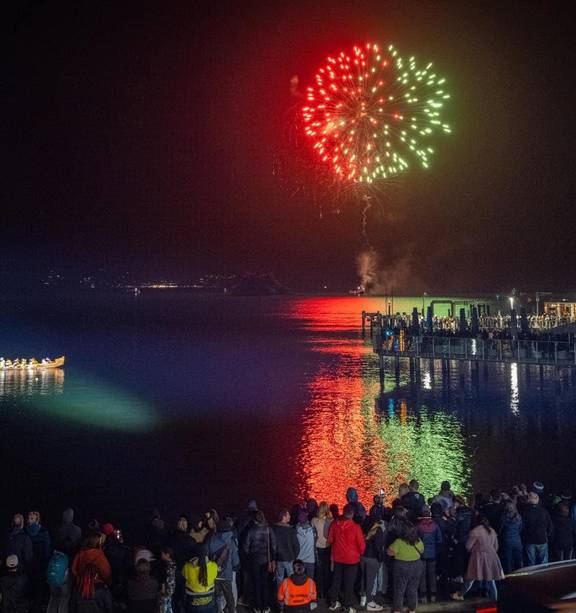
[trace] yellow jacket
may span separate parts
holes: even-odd
[[[186,562],[182,570],[182,575],[185,579],[186,587],[187,591],[199,594],[206,593],[213,591],[216,577],[218,573],[218,567],[216,563],[207,559],[206,558],[207,568],[207,579],[208,585],[206,586],[200,583],[199,578],[200,569],[196,560]]]

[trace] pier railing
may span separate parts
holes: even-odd
[[[374,352],[382,356],[393,357],[422,358],[452,360],[510,362],[576,367],[576,354],[574,342],[502,339],[485,340],[476,338],[446,337],[433,335],[411,336],[384,336],[375,333],[372,337]]]

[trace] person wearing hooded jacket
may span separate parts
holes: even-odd
[[[436,562],[438,548],[442,543],[442,532],[440,528],[432,518],[429,507],[424,506],[421,511],[421,515],[418,519],[417,524],[417,529],[418,535],[424,545],[424,550],[421,556],[422,566],[423,566],[420,580],[419,591],[420,599],[421,603],[425,602],[428,591],[431,603],[436,601],[437,585]]]
[[[315,570],[315,549],[316,533],[309,521],[306,511],[301,511],[298,518],[298,523],[296,527],[296,533],[299,546],[299,552],[298,557],[305,565],[307,576],[313,579]]]
[[[56,531],[56,545],[59,546],[66,540],[72,543],[73,551],[75,552],[79,550],[82,542],[82,530],[78,525],[74,524],[74,510],[70,508],[67,509],[62,512],[62,524]]]
[[[346,494],[346,499],[349,505],[351,505],[354,511],[354,521],[361,525],[364,521],[367,515],[366,510],[362,503],[359,501],[358,494],[357,490],[352,487],[348,487]]]
[[[354,599],[354,594],[353,590],[360,560],[366,548],[364,537],[360,526],[353,520],[355,509],[350,503],[343,508],[343,517],[331,523],[328,534],[328,542],[331,546],[331,558],[334,564],[334,570],[329,595],[330,610],[337,610],[340,606],[338,598],[341,587],[343,584],[343,604],[349,613],[354,613],[353,605]]]
[[[228,518],[224,518],[217,523],[217,531],[210,536],[207,545],[208,556],[218,564],[219,570],[216,580],[215,587],[217,603],[222,596],[225,602],[224,613],[234,613],[236,609],[237,594],[235,592],[235,571],[239,566],[239,559],[238,544],[233,529],[232,519]]]
[[[243,550],[247,560],[253,592],[253,608],[258,611],[265,611],[269,608],[268,581],[268,573],[276,555],[276,542],[275,535],[268,525],[262,511],[256,511],[254,525],[249,529],[243,544]]]

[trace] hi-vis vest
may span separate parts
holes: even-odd
[[[301,585],[296,585],[290,578],[286,578],[282,582],[278,590],[277,600],[286,606],[295,607],[308,605],[312,602],[317,600],[317,595],[315,582],[309,578]]]

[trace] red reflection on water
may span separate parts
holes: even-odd
[[[370,345],[360,340],[361,310],[375,310],[375,299],[341,298],[320,298],[295,301],[288,316],[301,320],[306,328],[320,334],[311,340],[315,350],[326,354],[326,360],[309,383],[311,400],[303,415],[303,430],[299,461],[299,476],[302,497],[312,496],[319,500],[343,503],[346,490],[350,485],[357,488],[361,499],[368,504],[381,486],[386,488],[392,480],[385,462],[385,444],[379,436],[379,419],[375,410],[375,399],[378,393],[378,380],[374,376],[374,359]],[[330,337],[320,333],[354,331],[352,338]]]

